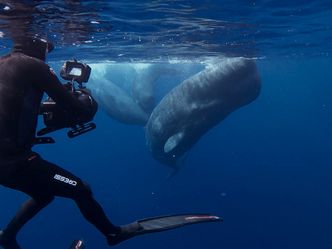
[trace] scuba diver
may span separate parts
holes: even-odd
[[[48,95],[62,111],[61,120],[50,130],[56,130],[90,122],[99,108],[88,90],[82,89],[78,93],[69,91],[67,86],[61,83],[53,71],[45,62],[47,53],[53,51],[53,44],[46,40],[35,37],[15,38],[12,52],[0,58],[0,185],[23,192],[31,197],[19,209],[7,226],[0,231],[0,247],[7,249],[20,249],[16,239],[18,233],[22,227],[53,200],[55,196],[70,198],[75,202],[86,220],[95,226],[106,238],[108,245],[112,246],[137,235],[168,230],[188,224],[203,222],[222,221],[220,217],[202,214],[178,215],[159,217],[141,220],[122,226],[117,226],[111,223],[100,204],[95,200],[89,187],[84,181],[70,172],[52,163],[45,160],[38,154],[31,149],[36,142],[36,129],[44,92]]]
[[[6,249],[15,249],[20,248],[16,240],[17,234],[24,224],[34,217],[39,211],[51,203],[55,196],[65,197],[74,200],[85,218],[97,228],[108,239],[110,244],[116,243],[117,235],[121,233],[121,228],[112,224],[106,216],[100,204],[95,200],[89,187],[79,178],[68,171],[56,165],[45,160],[39,155],[31,150],[34,143],[39,110],[44,92],[48,94],[65,112],[62,127],[69,127],[73,125],[90,121],[94,116],[97,110],[97,105],[87,90],[79,97],[73,96],[60,82],[52,70],[45,62],[46,56],[53,48],[52,42],[33,37],[16,39],[11,53],[0,58],[0,185],[23,192],[32,197],[24,203],[10,222],[0,233],[0,246]]]

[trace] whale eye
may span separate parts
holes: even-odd
[[[179,132],[174,135],[170,137],[169,137],[164,146],[164,151],[165,153],[169,153],[171,151],[176,147],[178,146],[178,145],[181,141],[184,136],[184,132]]]

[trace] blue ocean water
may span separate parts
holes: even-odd
[[[252,103],[235,111],[201,138],[189,152],[185,165],[174,177],[168,178],[171,170],[153,159],[146,146],[144,127],[123,124],[111,118],[101,109],[96,116],[97,129],[74,139],[67,139],[65,130],[54,133],[57,144],[34,147],[43,157],[75,173],[90,184],[96,197],[114,223],[121,224],[145,217],[165,214],[195,212],[208,212],[224,217],[224,223],[196,225],[162,233],[137,237],[118,246],[119,248],[226,249],[246,248],[251,249],[321,249],[332,248],[331,232],[332,186],[332,136],[331,31],[332,3],[328,1],[250,1],[246,0],[228,1],[143,1],[139,3],[130,0],[113,3],[102,1],[21,1],[23,6],[34,13],[28,31],[34,33],[39,31],[55,41],[56,48],[49,58],[51,66],[58,71],[64,60],[74,58],[93,64],[92,77],[96,80],[100,77],[98,68],[113,64],[146,62],[199,63],[208,57],[225,56],[246,56],[255,58],[262,81],[262,88],[259,98]],[[23,248],[40,249],[44,248],[53,249],[67,248],[72,240],[78,238],[84,239],[87,248],[101,249],[108,248],[103,237],[89,224],[84,220],[74,203],[69,200],[58,198],[23,228],[18,238]],[[27,196],[1,187],[0,223],[3,227]],[[8,11],[5,6],[15,9],[15,4],[3,1],[1,16],[1,54],[8,52],[11,44],[9,23],[22,17],[22,12]],[[160,85],[166,87],[175,84],[170,76],[161,80]],[[114,77],[122,81],[121,69]]]

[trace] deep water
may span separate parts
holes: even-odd
[[[103,205],[107,213],[115,223],[120,224],[144,217],[164,214],[194,212],[208,212],[223,216],[223,224],[203,224],[157,234],[142,236],[124,243],[118,248],[226,248],[230,249],[245,248],[286,248],[295,249],[328,248],[332,246],[330,234],[332,218],[330,214],[332,203],[330,194],[332,190],[331,149],[332,125],[331,112],[332,104],[329,72],[331,64],[329,58],[283,59],[257,61],[263,84],[261,95],[255,102],[236,111],[202,138],[189,153],[185,167],[176,175],[168,180],[170,170],[152,159],[145,144],[143,127],[125,125],[111,119],[101,111],[96,116],[97,129],[73,140],[66,139],[65,132],[55,132],[56,144],[35,147],[43,157],[74,172],[90,184],[96,197]],[[104,239],[84,220],[72,201],[58,198],[24,228],[19,236],[23,248],[66,248],[74,238],[83,238],[88,248],[107,248]],[[19,193],[2,188],[1,192],[0,221],[2,225],[13,215],[15,208],[27,197]]]
[[[252,103],[233,112],[225,120],[205,134],[189,152],[185,165],[173,177],[171,169],[153,159],[146,145],[144,127],[123,124],[111,118],[100,108],[95,118],[97,129],[74,139],[67,138],[65,129],[52,134],[57,143],[49,145],[39,145],[34,148],[43,158],[69,170],[89,183],[97,200],[101,203],[110,219],[116,224],[122,224],[146,217],[178,213],[199,212],[216,214],[224,218],[224,223],[199,224],[157,234],[146,235],[129,240],[116,247],[120,249],[138,248],[145,249],[321,249],[332,248],[332,149],[331,10],[331,1],[275,1],[271,0],[251,1],[242,0],[236,1],[144,1],[141,5],[131,1],[114,2],[106,1],[20,1],[33,7],[32,32],[39,30],[55,41],[56,48],[50,56],[50,63],[57,73],[64,60],[74,58],[93,64],[95,69],[106,63],[127,63],[156,61],[181,60],[199,62],[208,56],[230,55],[255,57],[262,83],[261,95]],[[66,249],[74,239],[84,239],[87,249],[107,249],[106,240],[84,219],[72,200],[58,198],[22,229],[18,239],[23,249]],[[0,229],[6,224],[27,196],[0,186]],[[0,1],[0,48],[1,55],[9,51],[11,42],[9,36],[13,20],[25,21],[26,17],[20,11],[17,19],[11,18],[11,12],[5,12],[6,1]],[[160,86],[168,89],[180,79],[175,76],[162,79]],[[120,69],[115,77],[122,81],[124,77]],[[97,70],[92,70],[92,78],[101,77]],[[43,126],[41,119],[39,127]]]

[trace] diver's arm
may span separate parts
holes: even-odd
[[[66,89],[66,88],[59,80],[55,74],[52,70],[47,64],[40,62],[36,71],[34,70],[38,76],[36,77],[37,79],[32,81],[37,87],[41,89],[48,94],[48,96],[52,98],[57,104],[76,116],[84,115],[86,113],[86,109],[84,107],[76,97],[74,97],[72,93]]]

